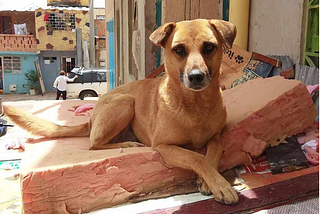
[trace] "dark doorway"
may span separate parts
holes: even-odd
[[[75,67],[75,58],[71,57],[61,57],[61,69],[68,73]]]

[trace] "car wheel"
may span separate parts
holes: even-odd
[[[81,92],[81,93],[79,97],[82,101],[85,97],[97,97],[97,94],[95,92],[91,91],[85,91]]]

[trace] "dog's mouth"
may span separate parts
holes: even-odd
[[[192,91],[200,92],[201,91],[205,89],[209,86],[209,80],[208,83],[199,85],[187,84],[189,85],[184,84],[185,86],[186,87]]]
[[[195,70],[197,71],[192,71],[187,74],[182,72],[180,72],[180,82],[187,88],[193,91],[201,91],[208,87],[210,83],[211,73],[210,71],[205,73],[199,72],[201,71]]]

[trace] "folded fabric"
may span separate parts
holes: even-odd
[[[317,141],[315,140],[311,140],[303,145],[302,148],[306,157],[310,164],[315,165],[319,165],[319,145]]]
[[[76,116],[85,115],[90,116],[89,112],[88,111],[92,110],[94,108],[95,104],[91,103],[87,103],[89,104],[80,105],[71,107],[73,108],[68,110],[74,112]]]
[[[315,92],[318,91],[319,91],[319,84],[315,85],[309,85],[305,86],[307,87],[307,89],[311,95]]]

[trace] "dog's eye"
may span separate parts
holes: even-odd
[[[173,49],[174,52],[180,56],[185,56],[186,55],[186,51],[184,46],[183,45],[179,45],[174,48]]]
[[[212,53],[215,49],[216,47],[213,43],[207,42],[205,42],[203,46],[203,54],[208,55]]]

